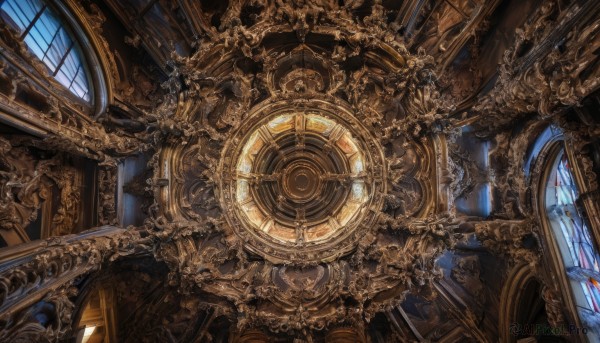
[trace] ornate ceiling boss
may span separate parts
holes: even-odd
[[[276,263],[318,261],[330,261],[352,250],[363,229],[373,226],[378,212],[382,209],[385,180],[383,157],[380,146],[369,133],[344,107],[313,99],[287,100],[265,106],[260,113],[251,113],[239,132],[226,143],[219,167],[220,202],[230,225],[239,237],[246,242],[246,248]]]
[[[203,294],[216,307],[237,312],[239,329],[268,329],[273,332],[297,334],[347,325],[360,326],[375,314],[401,302],[409,289],[430,298],[434,295],[430,284],[441,275],[434,267],[435,259],[454,242],[454,222],[436,208],[434,195],[439,184],[433,133],[444,115],[430,56],[414,56],[375,25],[365,27],[322,13],[319,22],[292,12],[251,27],[231,26],[213,43],[204,43],[195,55],[173,62],[171,80],[184,80],[185,89],[180,89],[177,82],[166,82],[174,94],[158,110],[175,115],[171,136],[156,155],[159,167],[152,178],[158,202],[156,226],[166,228],[156,235],[170,235],[171,240],[162,240],[155,255],[170,266],[172,279],[184,294]],[[375,11],[371,22],[377,23]]]

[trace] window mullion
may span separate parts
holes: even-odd
[[[70,83],[68,88],[70,89],[75,81],[81,69],[81,66],[79,66],[77,70]]]
[[[57,37],[61,29],[61,28],[59,25],[58,27],[46,49],[42,58],[43,61],[47,56],[48,53],[51,49],[53,45],[53,44]],[[60,63],[59,61],[59,65],[52,71],[53,73],[53,75],[55,75],[57,70],[59,69]],[[60,60],[64,59],[64,54],[63,56]]]
[[[21,36],[21,39],[24,39],[32,28],[36,25],[35,24],[41,16],[46,9],[47,7],[47,5],[43,5],[40,11],[37,13],[36,14],[28,26],[23,32]]]
[[[53,72],[53,76],[56,76],[58,72],[64,63],[67,57],[72,49],[74,45],[74,41],[72,41],[70,45],[65,54],[64,54],[56,68],[57,69]]]
[[[0,0],[0,6],[4,10],[6,5],[6,13],[17,23],[20,37],[34,55],[45,64],[49,73],[57,81],[78,97],[89,102],[90,84],[86,76],[86,68],[84,56],[81,55],[79,44],[61,18],[55,13],[51,4],[45,3],[49,0]],[[149,0],[155,3],[159,0]]]

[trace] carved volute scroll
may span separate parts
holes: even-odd
[[[115,227],[105,226],[78,236],[74,235],[12,247],[2,252],[2,259],[10,261],[4,265],[0,279],[0,338],[4,341],[24,342],[45,340],[54,341],[64,337],[72,331],[72,318],[74,314],[74,302],[78,294],[81,278],[93,271],[100,269],[103,263],[142,250],[138,233]]]
[[[364,337],[355,329],[350,327],[341,327],[339,328],[334,328],[329,331],[326,336],[325,341],[333,343],[341,343],[353,341],[359,343],[365,343]]]
[[[536,313],[551,327],[581,323],[568,296],[568,275],[559,276],[536,203],[539,186],[534,181],[546,172],[537,163],[536,137],[550,127],[563,132],[565,145],[596,240],[600,236],[597,176],[600,172],[599,68],[600,6],[594,1],[552,0],[439,0],[226,0],[130,1],[108,0],[43,0],[66,19],[87,56],[96,99],[87,105],[70,98],[1,13],[0,39],[0,236],[12,247],[0,251],[0,341],[69,341],[95,321],[83,315],[90,293],[106,288],[110,304],[90,306],[93,311],[103,311],[102,326],[112,326],[108,340],[122,342],[363,342],[475,342],[516,341],[509,331],[519,309],[534,300]],[[44,240],[26,243],[35,226]],[[83,230],[98,225],[110,225],[90,232]],[[571,340],[587,339],[580,333]]]
[[[160,168],[152,179],[160,210],[157,222],[174,241],[161,243],[156,257],[167,262],[185,293],[203,291],[216,295],[228,294],[239,314],[237,327],[267,327],[273,332],[295,332],[303,330],[322,330],[334,324],[355,325],[402,301],[407,290],[430,294],[432,282],[442,276],[434,270],[435,257],[454,244],[456,223],[450,214],[436,213],[432,196],[436,186],[432,133],[446,114],[447,106],[439,95],[430,57],[410,55],[402,45],[386,42],[370,35],[355,34],[348,28],[327,26],[339,19],[325,14],[318,25],[311,24],[311,34],[323,37],[317,42],[297,27],[302,19],[283,18],[248,29],[236,25],[222,33],[223,40],[202,45],[196,54],[173,62],[174,77],[183,77],[186,89],[180,97],[164,103],[158,112],[175,113],[170,135],[157,154]],[[285,35],[297,36],[287,45],[270,45],[269,41]],[[369,29],[358,25],[356,33]]]
[[[269,342],[269,338],[266,334],[259,330],[255,330],[249,329],[251,330],[246,330],[241,336],[240,334],[239,341],[241,343],[262,343]]]

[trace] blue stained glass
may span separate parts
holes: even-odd
[[[29,48],[48,68],[55,79],[68,89],[74,94],[86,101],[90,101],[89,83],[83,65],[84,60],[81,55],[79,46],[63,26],[60,19],[53,10],[40,0],[0,0],[0,11],[3,17],[7,16],[13,21],[12,26],[23,34],[22,38]]]

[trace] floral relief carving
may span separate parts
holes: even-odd
[[[109,0],[69,2],[78,20],[85,24],[107,77],[106,109],[90,117],[90,108],[64,98],[44,66],[34,62],[22,39],[6,25],[0,25],[0,103],[6,104],[6,117],[23,120],[22,129],[44,138],[0,137],[0,234],[15,233],[26,241],[25,229],[40,218],[53,237],[19,253],[24,258],[0,271],[0,341],[62,340],[73,335],[75,312],[88,278],[116,280],[117,307],[132,307],[118,338],[124,341],[243,341],[275,339],[302,342],[356,338],[361,341],[493,340],[503,328],[493,327],[498,305],[489,290],[501,291],[506,274],[517,264],[529,264],[536,276],[547,282],[538,220],[530,202],[535,187],[526,173],[528,150],[541,127],[551,123],[563,128],[589,186],[585,197],[595,197],[597,172],[592,149],[599,127],[579,125],[570,115],[598,90],[598,23],[589,4],[569,5],[553,0],[543,1],[515,32],[513,22],[494,18],[505,10],[500,1],[323,1],[237,0],[219,4],[208,1],[154,1],[146,5]],[[94,223],[112,226],[68,236],[82,224],[87,203],[81,183],[81,171],[70,165],[69,156],[90,160],[95,169]],[[565,324],[565,304],[556,290],[545,287],[541,293],[551,326]],[[487,30],[500,30],[499,35],[516,34],[514,44],[502,54],[489,47],[484,38],[498,39]],[[111,278],[105,268],[117,261],[141,261],[126,277]],[[482,195],[474,215],[463,214],[458,201]],[[139,227],[117,228],[124,213],[135,207]],[[123,172],[127,163],[138,158],[148,164]],[[483,69],[495,69],[494,54],[503,56],[496,76]],[[115,35],[110,26],[114,21],[127,30]],[[498,266],[497,275],[489,275],[489,260]],[[480,152],[461,139],[471,135]],[[48,198],[60,198],[48,215]],[[163,269],[155,273],[143,269],[143,263]],[[140,198],[133,206],[120,194]],[[45,323],[34,320],[39,313],[51,318]]]

